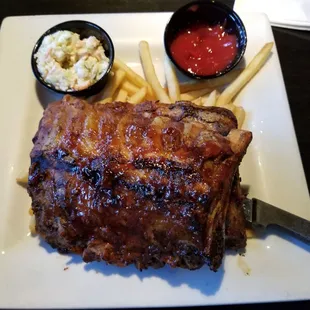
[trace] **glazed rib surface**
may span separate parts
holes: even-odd
[[[166,264],[195,270],[207,262],[214,271],[219,267],[226,247],[240,248],[245,246],[246,238],[243,212],[240,206],[241,198],[238,168],[252,137],[250,132],[237,129],[236,119],[230,111],[216,107],[202,108],[185,101],[170,105],[153,102],[146,102],[136,105],[118,102],[102,105],[98,104],[92,105],[80,99],[66,96],[60,101],[50,104],[45,111],[34,139],[34,146],[31,152],[31,162],[28,191],[32,199],[32,206],[36,219],[36,229],[45,240],[61,252],[73,252],[81,254],[86,262],[102,260],[120,266],[135,264],[140,270],[149,266],[160,267]]]

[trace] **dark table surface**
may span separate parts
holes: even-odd
[[[291,30],[273,27],[273,30],[283,72],[285,83],[298,142],[309,189],[310,181],[310,128],[310,87],[310,32]],[[173,11],[190,0],[79,0],[1,0],[0,9],[0,24],[5,16],[20,15],[53,14],[86,13],[99,13],[132,12]],[[260,305],[243,305],[220,307],[213,307],[211,308],[236,309],[275,309],[276,305],[281,307],[284,305],[272,304],[262,304]],[[286,303],[285,308],[292,309],[310,309],[310,301],[304,301],[302,302],[296,302]],[[235,0],[221,0],[232,7]],[[277,122],[277,116],[275,115],[274,121]]]

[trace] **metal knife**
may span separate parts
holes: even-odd
[[[243,206],[245,214],[246,220],[254,225],[261,226],[265,228],[271,225],[279,226],[289,232],[292,233],[304,241],[309,242],[310,244],[310,221],[306,220],[274,206],[257,199],[253,198],[254,199],[245,199],[243,202]]]

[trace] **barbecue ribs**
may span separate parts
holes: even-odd
[[[28,185],[28,191],[32,199],[32,207],[36,220],[36,230],[50,245],[62,252],[72,252],[81,254],[85,262],[102,261],[120,266],[135,264],[138,269],[167,265],[192,269],[200,268],[206,262],[215,271],[220,265],[226,248],[243,248],[246,242],[244,215],[240,204],[242,197],[240,190],[238,167],[252,138],[251,132],[236,129],[238,121],[230,111],[216,107],[199,107],[187,102],[179,102],[169,105],[153,102],[146,102],[136,105],[128,103],[116,102],[103,105],[97,104],[92,105],[80,99],[65,96],[62,100],[49,105],[45,111],[34,139]]]

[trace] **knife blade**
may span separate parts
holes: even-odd
[[[262,226],[266,228],[271,225],[278,226],[295,235],[304,241],[309,242],[310,244],[310,221],[303,218],[297,216],[286,211],[269,204],[263,201],[254,198],[252,199],[245,199],[243,202],[243,207],[246,219],[249,222],[253,225]]]

